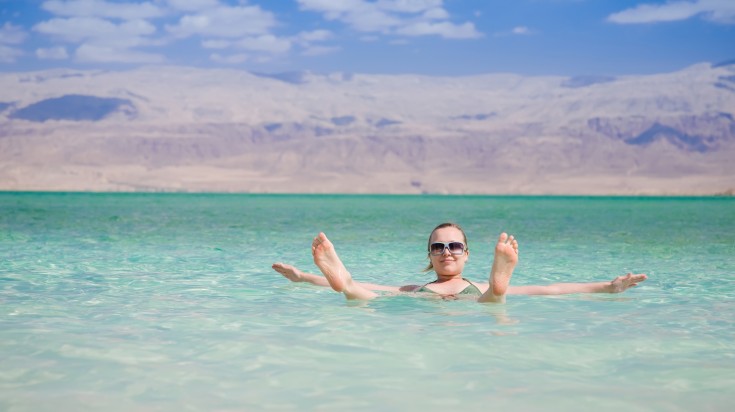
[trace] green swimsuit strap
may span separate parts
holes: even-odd
[[[472,282],[465,278],[461,278],[470,284],[460,293],[466,294],[473,293],[474,293],[482,295],[482,291]],[[474,291],[467,289],[470,289],[470,287],[474,289]]]
[[[427,292],[436,293],[436,292],[426,287],[430,284],[432,284],[436,282],[436,280],[432,282],[429,282],[425,284],[419,288],[414,291],[417,292]]]

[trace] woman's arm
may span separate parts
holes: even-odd
[[[643,274],[635,274],[629,273],[626,275],[617,277],[609,282],[575,283],[560,283],[543,286],[510,286],[506,294],[523,295],[554,295],[584,293],[619,293],[636,286],[647,279],[647,275]]]
[[[278,262],[273,264],[272,267],[274,270],[293,282],[306,282],[317,286],[328,287],[330,286],[326,278],[322,276],[304,272],[291,265]],[[387,291],[391,292],[412,291],[419,286],[413,285],[405,286],[401,287],[381,285],[361,282],[355,282],[367,289],[375,291]]]
[[[330,285],[325,277],[304,272],[303,272],[294,266],[278,262],[271,265],[274,270],[293,282],[307,282],[318,286],[329,287]]]

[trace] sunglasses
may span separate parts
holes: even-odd
[[[446,243],[442,242],[434,242],[430,244],[429,250],[430,254],[435,256],[443,254],[445,249],[448,249],[451,254],[456,255],[462,255],[465,251],[465,246],[462,242],[454,241]]]

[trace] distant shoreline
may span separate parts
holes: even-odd
[[[398,197],[492,197],[507,198],[511,197],[582,198],[730,198],[735,197],[735,191],[731,190],[720,193],[702,194],[695,193],[689,194],[683,193],[679,194],[629,193],[594,194],[560,193],[549,194],[537,193],[397,193],[362,193],[340,192],[257,192],[231,191],[192,191],[170,190],[128,191],[102,191],[80,190],[8,190],[0,189],[0,195],[14,194],[43,195],[156,195],[206,195],[225,196],[229,195],[238,196],[243,195],[262,196],[334,196],[371,197],[375,196]]]

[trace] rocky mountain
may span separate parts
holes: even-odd
[[[702,63],[677,72],[640,76],[526,77],[507,73],[460,77],[434,77],[410,75],[318,74],[307,73],[257,74],[242,71],[153,66],[125,72],[64,70],[0,74],[0,190],[121,190],[277,192],[563,194],[731,194],[735,187],[735,63],[712,65]]]

